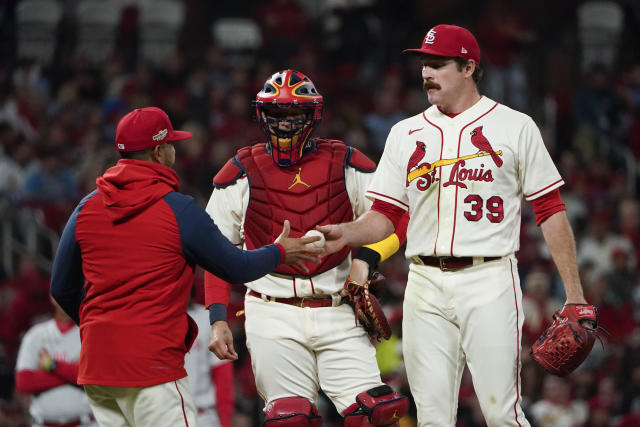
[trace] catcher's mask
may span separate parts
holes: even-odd
[[[267,138],[269,151],[275,163],[283,167],[290,166],[298,162],[305,153],[305,149],[310,148],[310,136],[312,132],[322,119],[323,105],[323,97],[319,94],[311,80],[303,74],[295,70],[283,70],[272,75],[265,83],[263,88],[256,96],[255,105],[257,118],[263,132]]]

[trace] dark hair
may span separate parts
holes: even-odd
[[[478,85],[481,80],[483,76],[484,71],[478,63],[475,64],[475,69],[472,75],[472,77],[475,83]],[[467,65],[468,61],[468,60],[462,58],[456,57],[453,58],[457,65],[458,70],[461,71]]]
[[[151,151],[153,151],[154,147],[153,147],[142,150],[126,152],[127,151],[120,151],[119,153],[121,158],[123,159],[127,159],[144,160],[148,159]]]

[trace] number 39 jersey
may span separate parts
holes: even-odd
[[[518,251],[522,197],[529,201],[544,195],[564,184],[544,144],[538,128],[530,117],[483,96],[474,106],[452,118],[440,112],[436,106],[432,106],[422,113],[397,123],[390,131],[378,168],[366,193],[367,197],[387,202],[409,211],[410,217],[407,233],[406,256],[424,255],[449,256],[502,256]]]

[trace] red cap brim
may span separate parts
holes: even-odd
[[[173,130],[167,141],[176,141],[185,140],[191,138],[192,138],[193,134],[189,131],[185,131]]]
[[[421,54],[428,54],[438,56],[446,56],[439,53],[434,52],[429,49],[425,49],[419,48],[421,49],[406,49],[402,51],[402,53]]]

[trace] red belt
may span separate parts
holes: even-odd
[[[83,424],[83,421],[78,419],[79,420],[73,420],[65,423],[47,422],[42,423],[43,426],[50,427],[74,427],[79,426]]]
[[[445,256],[441,257],[431,256],[419,256],[417,257],[423,265],[437,267],[444,271],[449,271],[464,268],[474,264],[474,257],[457,257]],[[499,259],[502,257],[480,257],[482,262],[494,261]]]
[[[325,296],[321,297],[295,297],[285,298],[267,297],[269,301],[296,306],[302,308],[307,307],[312,308],[325,307],[329,307],[333,306],[333,300],[331,296]],[[262,298],[262,294],[252,290],[250,290],[248,294],[254,297]]]

